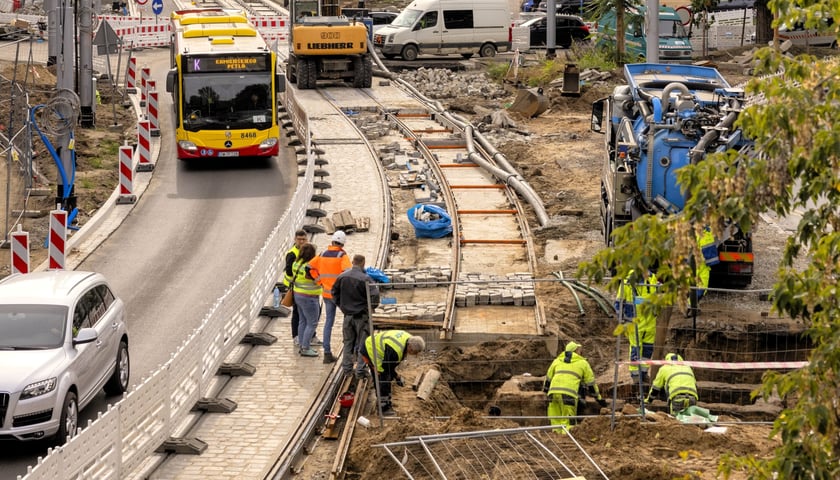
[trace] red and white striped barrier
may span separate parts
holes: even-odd
[[[137,143],[138,163],[136,170],[137,172],[154,170],[155,165],[150,160],[150,122],[147,120],[138,121],[138,139]]]
[[[49,258],[48,268],[52,270],[56,269],[63,270],[65,266],[66,257],[65,252],[67,224],[67,212],[63,210],[54,210],[50,211],[48,252]]]
[[[141,67],[141,71],[140,90],[141,95],[139,104],[141,107],[145,107],[146,103],[148,87],[148,82],[150,78],[150,67]]]
[[[118,165],[119,171],[119,180],[120,192],[116,203],[121,204],[136,203],[136,197],[133,193],[133,147],[129,145],[124,145],[119,147],[119,161]]]
[[[126,79],[126,92],[131,94],[137,93],[136,84],[136,57],[130,56],[128,60],[127,66]]]
[[[155,17],[138,17],[103,15],[98,18],[109,23],[118,37],[122,39],[122,47],[132,49],[165,46],[169,46],[171,42],[171,23],[156,23]],[[255,25],[260,33],[267,42],[277,40],[288,41],[289,18],[285,16],[252,16],[248,19]]]
[[[150,90],[147,105],[147,114],[150,125],[150,135],[153,137],[160,137],[160,132],[158,116],[158,93],[154,87],[154,82],[151,82],[152,86]]]
[[[18,273],[24,274],[30,272],[30,260],[29,237],[29,233],[22,230],[22,225],[18,224],[16,231],[11,234],[11,274]]]
[[[626,361],[617,363],[624,365],[664,365],[668,364],[685,365],[698,368],[725,370],[738,370],[797,369],[807,366],[810,362],[804,361],[772,362],[719,362],[697,361],[681,361],[659,360],[646,360],[644,361]]]

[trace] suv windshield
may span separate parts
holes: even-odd
[[[60,347],[64,341],[68,309],[64,306],[54,305],[0,305],[0,350],[52,349]]]

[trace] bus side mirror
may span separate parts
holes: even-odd
[[[177,72],[173,69],[167,73],[165,89],[167,93],[171,93],[174,91],[175,79]]]
[[[275,76],[275,85],[277,93],[282,93],[286,91],[286,80],[285,75],[281,73],[277,73]]]

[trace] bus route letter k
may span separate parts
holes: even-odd
[[[200,59],[196,58],[192,60],[194,64],[193,67],[193,71],[199,71],[201,70],[200,65]]]

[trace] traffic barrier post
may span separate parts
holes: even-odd
[[[30,260],[29,237],[29,233],[22,230],[22,225],[18,224],[16,231],[11,234],[11,274],[18,273],[24,274],[30,272]]]
[[[137,94],[136,81],[136,57],[130,56],[127,63],[126,84],[126,93]]]
[[[136,171],[141,172],[154,170],[154,165],[150,159],[150,122],[147,120],[142,120],[138,122],[138,140],[137,144],[138,160]]]
[[[67,222],[67,212],[61,209],[57,209],[50,212],[48,253],[49,257],[48,269],[53,270],[63,270],[65,267],[65,262],[66,258],[65,253]]]
[[[150,78],[150,67],[141,67],[141,75],[140,90],[141,96],[139,104],[141,107],[145,107],[146,103],[148,87],[148,82]]]
[[[129,145],[124,145],[119,147],[119,160],[118,164],[119,172],[119,179],[120,193],[117,199],[117,204],[128,204],[136,202],[136,196],[133,192],[133,147]]]
[[[150,86],[148,94],[147,111],[147,117],[150,123],[150,135],[153,137],[159,137],[160,135],[158,112],[158,94],[155,83],[154,81],[149,81]]]

